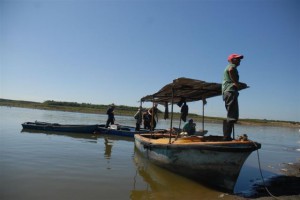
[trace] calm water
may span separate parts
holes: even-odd
[[[75,124],[96,124],[105,123],[106,115],[72,113],[68,112],[50,111],[16,108],[0,107],[0,200],[13,199],[31,200],[36,199],[53,199],[57,200],[64,199],[133,199],[137,200],[146,199],[228,199],[232,198],[218,191],[206,187],[198,183],[164,170],[151,164],[145,160],[134,150],[134,139],[101,135],[63,134],[53,134],[38,132],[23,132],[20,124],[26,121],[42,121]],[[262,148],[259,152],[264,177],[269,177],[279,173],[283,167],[281,163],[297,162],[300,158],[300,129],[271,127],[236,126],[236,135],[247,134],[251,139],[262,143]],[[243,166],[235,188],[235,193],[247,191],[254,182],[260,180],[258,165],[257,153],[253,152]],[[208,134],[222,135],[222,126],[218,124],[206,124],[205,128],[209,130]],[[131,125],[135,124],[133,117],[126,117],[116,116],[117,123]],[[169,128],[169,121],[161,120],[158,124],[158,128]],[[202,124],[196,124],[200,128]]]

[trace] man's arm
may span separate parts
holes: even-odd
[[[231,79],[234,83],[234,84],[238,89],[239,87],[239,82],[237,80],[236,70],[232,67],[230,67],[229,70],[229,74]]]

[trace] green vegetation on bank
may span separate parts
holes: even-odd
[[[50,100],[44,101],[43,103],[37,102],[16,100],[2,99],[0,97],[0,106],[18,107],[27,108],[49,110],[55,110],[73,112],[89,113],[102,114],[106,114],[106,111],[109,105],[93,104],[88,103],[66,102],[62,102]],[[296,127],[299,128],[300,126],[300,122],[286,121],[272,120],[248,119],[239,119],[239,123],[243,124],[256,125],[282,126]],[[133,116],[137,111],[138,107],[134,107],[122,105],[116,105],[115,114],[118,115],[122,115]],[[217,117],[213,117],[205,116],[205,121],[210,122],[221,123],[224,118]],[[189,118],[192,118],[197,121],[202,121],[202,116],[197,114],[189,113]],[[174,113],[174,118],[179,119],[181,113]],[[159,111],[159,116],[162,120],[164,113],[161,111]],[[170,112],[169,115],[170,117]]]
[[[8,106],[15,107],[30,108],[37,109],[50,110],[54,110],[65,111],[74,112],[91,113],[106,114],[106,111],[109,105],[99,105],[86,103],[68,102],[62,102],[50,100],[45,101],[42,103],[38,102],[26,101],[16,100],[0,99],[0,106]],[[120,105],[116,105],[116,114],[123,115],[130,115],[137,111],[137,107],[133,107]]]

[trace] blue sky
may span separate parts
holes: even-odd
[[[194,0],[173,0],[117,0],[48,0],[44,1],[26,0],[0,0],[0,98],[35,101],[42,102],[48,100],[98,104],[109,104],[113,102],[118,105],[140,106],[138,102],[141,97],[158,91],[161,87],[179,77],[187,77],[212,82],[221,82],[228,55],[232,53],[239,53],[245,56],[239,68],[240,81],[247,83],[251,88],[241,91],[239,99],[241,118],[273,119],[278,120],[300,121],[300,11],[300,1],[294,0]],[[221,96],[209,99],[205,111],[206,115],[225,117],[226,113]],[[201,102],[189,103],[190,112],[202,113]],[[145,108],[151,104],[144,104]]]

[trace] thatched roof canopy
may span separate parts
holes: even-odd
[[[179,103],[183,98],[187,102],[197,101],[221,95],[221,89],[222,85],[219,83],[211,83],[199,80],[181,77],[174,80],[170,83],[165,86],[157,92],[151,95],[147,95],[140,100],[143,102],[154,102],[164,104],[167,102],[171,104],[173,96],[173,103]],[[248,87],[246,84],[242,83],[240,90]]]

